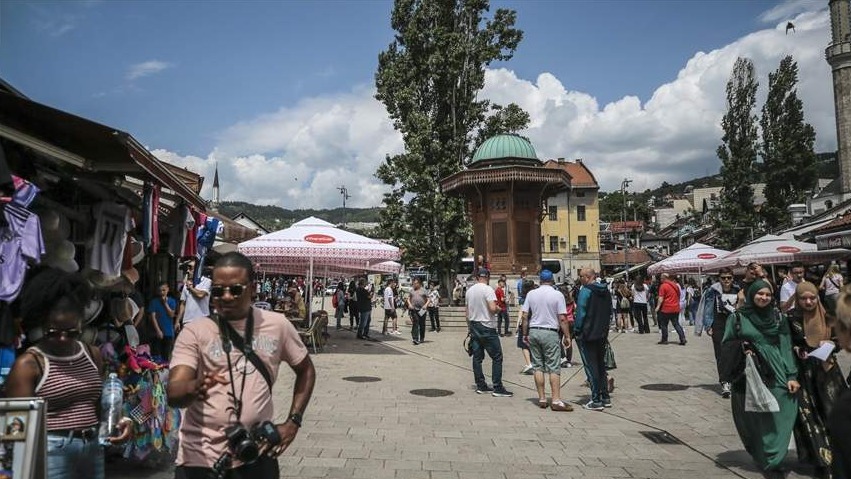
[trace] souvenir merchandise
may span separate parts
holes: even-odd
[[[18,296],[23,285],[29,261],[39,263],[45,250],[39,218],[25,208],[14,203],[2,204],[2,221],[0,225],[0,301],[12,302]]]
[[[113,202],[102,202],[95,205],[92,209],[92,215],[96,221],[91,246],[89,260],[89,267],[102,272],[106,275],[114,277],[120,275],[124,250],[127,240],[127,233],[131,232],[135,226],[130,211],[126,206]]]
[[[151,253],[156,254],[159,249],[159,235],[158,214],[160,191],[159,186],[146,184],[143,199],[143,206],[142,235],[144,244],[150,248]]]

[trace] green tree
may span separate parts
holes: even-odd
[[[790,216],[787,209],[790,204],[804,202],[808,192],[814,189],[817,184],[818,166],[813,148],[815,140],[815,129],[804,121],[803,104],[797,95],[798,67],[791,54],[782,59],[777,70],[769,75],[769,89],[760,120],[762,134],[761,153],[764,165],[766,203],[762,207],[760,213],[768,229],[776,229],[790,224]]]
[[[756,228],[754,209],[754,194],[751,186],[754,176],[754,164],[757,154],[757,119],[754,113],[755,99],[758,83],[755,78],[754,67],[751,60],[739,57],[736,61],[730,78],[726,86],[727,110],[720,123],[723,131],[722,143],[717,150],[717,155],[722,160],[721,173],[724,187],[721,196],[719,213],[715,220],[719,235],[720,246],[732,249],[746,242],[750,236],[748,228]]]
[[[440,191],[439,180],[462,169],[478,140],[475,133],[490,134],[521,130],[528,122],[528,115],[515,105],[501,107],[476,97],[484,85],[485,67],[495,61],[509,61],[522,38],[522,32],[515,28],[516,12],[500,8],[487,20],[483,15],[490,9],[488,0],[395,0],[390,22],[396,33],[394,41],[379,56],[379,65],[376,75],[377,99],[383,103],[404,141],[405,153],[386,157],[375,176],[392,188],[383,199],[385,207],[381,215],[382,228],[402,247],[404,262],[425,264],[443,274],[444,284],[470,242],[471,229],[461,199],[446,196]]]

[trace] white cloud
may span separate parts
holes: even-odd
[[[800,13],[820,10],[826,7],[826,2],[819,0],[786,0],[781,3],[764,12],[759,16],[759,20],[765,23],[770,23],[782,21],[785,30],[785,23]]]
[[[575,91],[550,73],[542,73],[533,81],[519,78],[511,70],[488,70],[483,96],[503,104],[514,101],[530,113],[531,125],[525,133],[532,141],[540,158],[583,158],[606,192],[616,189],[625,176],[635,180],[632,187],[636,191],[719,172],[720,162],[714,153],[721,139],[720,120],[725,108],[725,86],[736,57],[743,56],[753,59],[760,82],[758,105],[762,104],[767,88],[767,74],[777,68],[782,57],[791,53],[799,64],[800,78],[797,90],[804,103],[806,118],[817,129],[817,151],[835,151],[836,145],[831,72],[822,54],[829,38],[829,23],[826,11],[806,11],[793,18],[797,33],[785,35],[784,24],[752,33],[718,50],[696,53],[669,83],[659,86],[646,103],[631,95],[601,106],[591,93]],[[378,205],[386,189],[373,174],[386,155],[402,151],[401,135],[395,132],[383,106],[373,98],[372,87],[356,87],[350,92],[304,99],[300,103],[231,126],[219,135],[217,148],[205,158],[184,157],[162,150],[154,151],[159,157],[187,167],[209,178],[202,194],[208,198],[214,165],[218,160],[222,198],[295,208],[340,206],[343,200],[336,188],[344,183],[352,196],[347,205],[361,207]]]
[[[157,60],[151,60],[132,65],[128,68],[125,76],[127,80],[132,81],[147,76],[159,73],[173,65],[169,63]]]

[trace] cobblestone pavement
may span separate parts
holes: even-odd
[[[658,334],[613,333],[610,337],[617,359],[613,408],[600,412],[583,411],[578,405],[573,413],[538,409],[532,377],[518,373],[524,362],[513,337],[503,339],[505,383],[514,398],[497,398],[475,393],[470,360],[461,347],[465,332],[427,333],[425,344],[412,345],[407,327],[401,336],[383,336],[373,330],[373,341],[357,340],[349,330],[336,331],[333,327],[323,352],[313,356],[319,379],[300,434],[280,461],[282,477],[319,478],[535,479],[584,477],[697,478],[761,478],[735,433],[728,400],[720,398],[710,338],[690,336],[687,346],[656,344]],[[581,386],[585,378],[580,367],[562,369],[563,397],[577,404],[587,401],[588,389]],[[173,476],[169,470],[131,469],[120,463],[110,466],[108,477],[140,477],[162,479]],[[278,416],[288,413],[293,375],[283,368],[275,390]],[[796,463],[794,450],[786,460],[793,471],[789,477],[810,477],[813,471]],[[410,393],[420,389],[437,389],[450,393],[443,397],[424,397]],[[373,382],[351,382],[352,376],[379,378]],[[652,437],[661,433],[661,440],[673,440],[674,444],[653,442]],[[485,359],[484,370],[490,372],[490,359]],[[850,358],[843,353],[845,372]]]

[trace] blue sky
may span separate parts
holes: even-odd
[[[384,189],[371,175],[384,155],[402,148],[380,105],[371,98],[378,53],[393,39],[389,25],[390,1],[94,2],[3,1],[0,5],[0,76],[35,100],[128,131],[162,158],[211,176],[213,165],[220,164],[224,198],[292,206],[327,207],[340,203],[334,189],[343,177],[355,193],[351,205],[377,205]],[[492,66],[483,95],[500,102],[515,101],[532,113],[533,124],[528,133],[542,157],[585,158],[605,189],[613,189],[625,171],[636,179],[640,189],[718,171],[714,151],[720,137],[716,122],[723,109],[723,86],[736,55],[753,56],[764,85],[783,54],[793,53],[801,66],[801,94],[822,148],[835,150],[828,65],[822,60],[829,33],[825,15],[826,0],[602,1],[494,1],[492,7],[514,8],[525,37],[512,61]],[[787,36],[781,29],[787,20],[796,20],[797,34]]]

